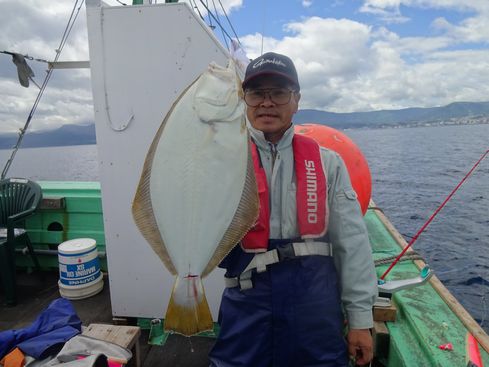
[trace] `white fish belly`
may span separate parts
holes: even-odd
[[[243,120],[245,115],[241,114],[234,121],[205,123],[198,118],[192,106],[192,87],[176,106],[166,125],[155,153],[150,184],[151,199],[157,224],[171,260],[180,276],[193,275],[200,275],[209,261],[232,220],[238,206],[244,188],[248,153],[248,139]]]

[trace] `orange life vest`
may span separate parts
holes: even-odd
[[[327,203],[327,183],[321,158],[320,147],[313,139],[295,133],[292,143],[294,158],[294,165],[297,184],[296,196],[297,216],[299,231],[302,238],[319,238],[325,235],[327,228],[328,214]],[[267,251],[270,229],[269,193],[266,174],[261,162],[257,147],[253,142],[251,145],[255,174],[257,182],[260,206],[259,216],[253,228],[246,234],[241,243],[243,250],[247,252],[263,252]]]

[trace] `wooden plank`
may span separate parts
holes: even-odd
[[[449,307],[460,320],[470,333],[474,336],[485,351],[489,353],[489,337],[485,331],[480,326],[458,301],[434,274],[429,281],[432,286]],[[401,249],[404,249],[408,244],[403,237],[381,211],[375,211],[376,215],[399,245]],[[420,270],[426,265],[424,261],[420,260],[413,261]],[[375,206],[374,202],[371,200],[370,205]],[[412,251],[410,248],[406,253]]]
[[[383,307],[378,306],[374,306],[373,309],[373,315],[374,321],[383,322],[389,321],[393,322],[396,320],[397,310],[396,306],[392,303],[391,305]]]
[[[141,332],[139,327],[131,326],[119,326],[104,324],[91,324],[83,331],[83,335],[89,336],[98,339],[110,342],[129,349],[133,347],[138,339]]]
[[[134,326],[121,326],[105,324],[91,324],[83,331],[82,335],[88,336],[97,339],[113,343],[128,349],[135,349],[134,358],[136,362],[136,366],[140,367],[141,360],[140,356],[139,337],[141,333],[141,328]],[[117,360],[109,356],[109,359],[125,364],[128,362],[126,361]]]
[[[378,335],[382,334],[383,335],[389,335],[389,332],[387,327],[385,323],[384,322],[374,321],[373,333]]]

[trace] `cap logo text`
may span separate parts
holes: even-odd
[[[253,65],[253,68],[256,68],[260,67],[265,64],[272,64],[284,67],[286,67],[286,64],[280,60],[278,60],[275,58],[271,59],[262,59],[257,62]]]

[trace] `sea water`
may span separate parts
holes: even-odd
[[[482,155],[489,147],[489,125],[459,125],[447,126],[388,129],[355,129],[345,131],[358,145],[367,158],[372,175],[373,189],[373,199],[408,242],[424,224]],[[487,157],[460,188],[413,245],[414,249],[421,254],[440,279],[476,320],[489,333],[489,157]],[[20,149],[7,176],[29,177],[35,180],[96,181],[99,176],[96,145]],[[7,150],[0,150],[0,161],[2,169],[11,152]]]

